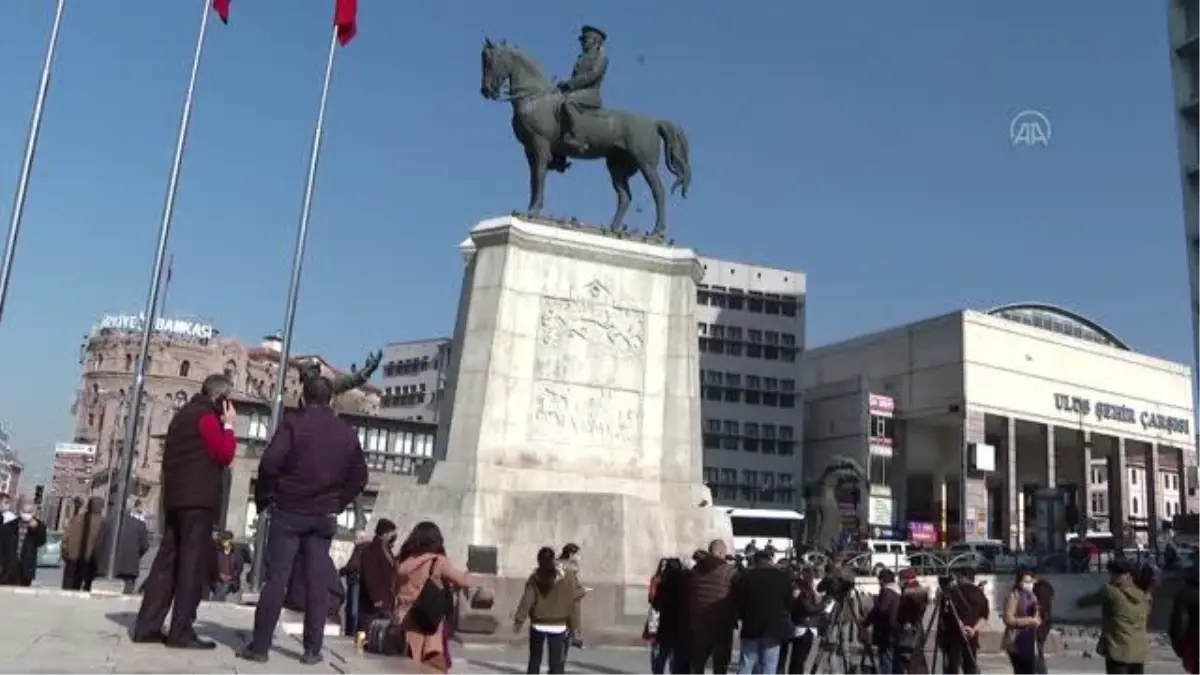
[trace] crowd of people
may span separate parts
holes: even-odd
[[[855,581],[831,564],[818,581],[816,571],[787,561],[776,563],[768,551],[755,551],[744,568],[740,559],[730,558],[723,542],[716,541],[689,561],[663,558],[649,586],[651,609],[643,635],[650,643],[650,671],[656,673],[703,673],[710,663],[714,672],[726,672],[730,664],[735,634],[739,640],[738,673],[854,672],[899,673],[980,673],[978,654],[991,611],[988,594],[976,584],[970,569],[939,578],[936,590],[923,587],[914,570],[883,570],[877,575],[878,589],[869,602],[855,588]],[[1101,607],[1101,637],[1094,650],[1104,658],[1106,673],[1142,673],[1150,651],[1149,617],[1157,571],[1116,559],[1109,567],[1110,581],[1077,601],[1080,608]],[[1007,655],[1014,673],[1049,673],[1044,651],[1051,628],[1055,590],[1050,582],[1029,571],[1021,571],[1005,594],[999,617],[1002,624],[1001,649]],[[1183,591],[1173,600],[1169,641],[1187,673],[1197,673],[1197,569],[1188,570]]]
[[[776,550],[755,548],[744,558],[732,558],[726,542],[717,540],[688,559],[661,559],[649,585],[650,612],[644,625],[652,673],[728,673],[738,639],[738,673],[868,672],[915,673],[942,672],[979,673],[978,652],[991,610],[988,598],[965,569],[940,579],[936,589],[924,588],[913,570],[879,572],[877,592],[868,604],[852,578],[832,563],[823,572],[775,559]],[[355,431],[332,411],[333,383],[318,376],[304,378],[301,408],[284,418],[262,454],[253,499],[268,525],[262,584],[251,638],[237,653],[243,660],[266,662],[283,606],[304,611],[302,664],[319,663],[327,619],[345,604],[345,627],[364,650],[410,657],[430,672],[449,672],[458,598],[466,596],[476,607],[490,607],[490,595],[447,556],[442,533],[434,522],[420,522],[401,541],[396,523],[378,519],[373,537],[359,542],[345,567],[337,571],[329,554],[337,519],[365,488],[369,474]],[[163,538],[145,581],[132,640],[177,649],[213,650],[217,645],[198,636],[193,626],[199,602],[207,596],[219,601],[238,593],[250,555],[228,532],[213,535],[222,496],[223,471],[234,459],[236,412],[228,399],[234,384],[224,375],[212,375],[172,419],[166,436],[162,462]],[[581,603],[590,590],[579,579],[579,546],[567,543],[558,554],[550,546],[539,550],[512,621],[514,633],[528,626],[529,672],[564,673],[570,648],[582,641]],[[63,588],[87,591],[96,577],[111,572],[132,594],[150,538],[140,508],[106,517],[103,499],[90,499],[69,522],[62,537]],[[1148,623],[1158,571],[1113,560],[1109,582],[1077,603],[1102,608],[1102,636],[1096,647],[1109,673],[1143,673],[1149,652]],[[1054,587],[1031,572],[1021,571],[1003,600],[1001,645],[1015,673],[1048,673],[1045,650],[1053,615]],[[0,495],[0,585],[31,585],[36,573],[38,552],[48,534],[32,501]],[[1197,673],[1197,571],[1193,566],[1171,612],[1170,642],[1187,672]],[[106,569],[117,518],[122,518],[113,569]]]

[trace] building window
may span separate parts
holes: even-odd
[[[269,420],[267,416],[259,414],[251,414],[249,417],[249,424],[247,433],[248,437],[255,439],[264,440],[268,438]]]
[[[131,354],[126,354],[124,361],[125,370],[132,370],[133,358]]]
[[[180,377],[188,377],[190,372],[190,361],[186,360],[182,360],[179,365],[178,373]]]
[[[1137,516],[1141,516],[1141,504],[1139,498],[1135,496],[1131,501],[1131,511],[1132,515]]]
[[[737,499],[737,471],[734,469],[723,469],[720,470],[720,479],[717,492],[714,496],[715,499],[729,500],[733,500]]]
[[[891,466],[892,458],[880,455],[871,454],[869,458],[868,476],[870,485],[883,486],[890,486]]]
[[[742,498],[752,502],[757,500],[759,488],[759,475],[758,471],[750,470],[742,470]]]
[[[876,415],[870,415],[870,434],[871,438],[879,439],[894,440],[895,436],[895,427],[894,418]]]
[[[1138,470],[1134,469],[1129,469],[1129,476],[1131,485],[1138,485]]]
[[[777,489],[780,502],[791,503],[795,501],[795,494],[793,486],[793,476],[789,473],[779,473],[776,478],[777,482]]]
[[[1108,510],[1106,495],[1101,492],[1093,492],[1090,496],[1091,513],[1098,515],[1106,514]]]

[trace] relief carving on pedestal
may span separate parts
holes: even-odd
[[[566,443],[577,442],[608,447],[637,447],[641,423],[641,403],[644,377],[646,316],[644,312],[619,306],[606,286],[597,279],[565,298],[547,296],[542,298],[534,372],[533,413],[530,436],[541,440]]]
[[[577,385],[541,381],[535,383],[532,435],[534,440],[633,450],[637,449],[640,436],[641,402],[640,393]]]

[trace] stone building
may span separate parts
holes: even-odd
[[[209,326],[183,321],[160,321],[151,343],[134,459],[133,483],[129,494],[142,501],[146,508],[156,512],[159,501],[162,437],[175,411],[195,394],[206,376],[222,372],[233,378],[238,398],[269,403],[273,395],[282,341],[276,336],[268,336],[258,345],[248,345],[236,339],[222,338]],[[109,316],[89,334],[80,356],[83,369],[73,411],[75,418],[74,442],[94,445],[96,449],[91,490],[96,496],[115,493],[122,455],[134,368],[141,337],[141,322]],[[380,391],[370,384],[339,397],[338,408],[366,415],[377,415]],[[327,376],[339,373],[317,356],[299,356],[291,358],[284,399],[294,405],[298,397],[299,367],[317,360]]]

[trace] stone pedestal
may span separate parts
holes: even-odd
[[[466,264],[434,469],[419,488],[392,496],[377,510],[406,527],[420,520],[435,520],[443,530],[450,555],[464,565],[468,545],[497,547],[498,577],[522,583],[534,567],[538,548],[574,542],[583,547],[581,575],[587,585],[613,592],[610,600],[600,601],[616,615],[644,615],[644,588],[660,556],[687,556],[713,538],[732,539],[729,520],[702,483],[698,345],[694,311],[697,284],[703,270],[692,250],[612,238],[590,232],[505,217],[480,222],[461,246]]]

